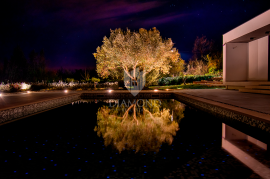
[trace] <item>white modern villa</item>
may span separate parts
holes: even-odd
[[[270,9],[245,23],[239,26],[223,35],[223,83],[227,89],[238,89],[242,92],[248,92],[270,94],[270,41],[269,37],[270,33]]]

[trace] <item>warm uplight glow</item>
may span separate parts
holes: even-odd
[[[2,96],[1,92],[0,95],[1,96]]]
[[[109,93],[113,92],[111,91],[113,90],[109,90]]]
[[[32,86],[23,82],[22,84],[21,82],[21,89],[28,89]]]
[[[30,93],[30,91],[27,91],[27,93]]]
[[[167,92],[169,89],[166,89]]]
[[[65,93],[69,92],[67,91],[69,90],[65,90]]]
[[[159,90],[156,89],[153,91],[157,92]]]

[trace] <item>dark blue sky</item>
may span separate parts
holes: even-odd
[[[0,11],[1,28],[0,39],[0,63],[5,57],[9,59],[15,46],[19,45],[23,50],[27,58],[31,50],[39,51],[43,48],[50,68],[76,68],[95,67],[95,60],[92,54],[95,52],[97,47],[102,45],[102,40],[104,36],[109,36],[110,29],[120,28],[124,29],[128,28],[136,31],[140,28],[144,28],[148,29],[155,27],[161,32],[161,36],[165,38],[171,38],[184,60],[188,60],[192,54],[193,43],[197,36],[205,35],[209,39],[213,39],[218,47],[222,50],[222,35],[227,32],[236,27],[269,9],[270,7],[265,0],[228,0],[224,1],[216,0],[200,0],[196,1],[188,0],[148,1],[130,0],[122,0],[118,1],[110,0],[11,0],[4,3],[1,0]]]

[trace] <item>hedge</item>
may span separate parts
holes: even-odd
[[[183,76],[180,76],[176,77],[164,77],[159,79],[158,81],[158,85],[162,86],[163,85],[178,85],[183,83]],[[192,83],[193,81],[210,80],[214,77],[215,77],[217,76],[209,75],[187,75],[189,76],[185,76],[186,80],[186,83]]]

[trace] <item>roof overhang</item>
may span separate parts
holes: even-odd
[[[223,37],[223,44],[228,43],[247,43],[252,41],[263,37],[269,35],[270,31],[270,10],[267,11],[259,15],[243,24],[224,34]],[[268,34],[266,33],[269,32]]]

